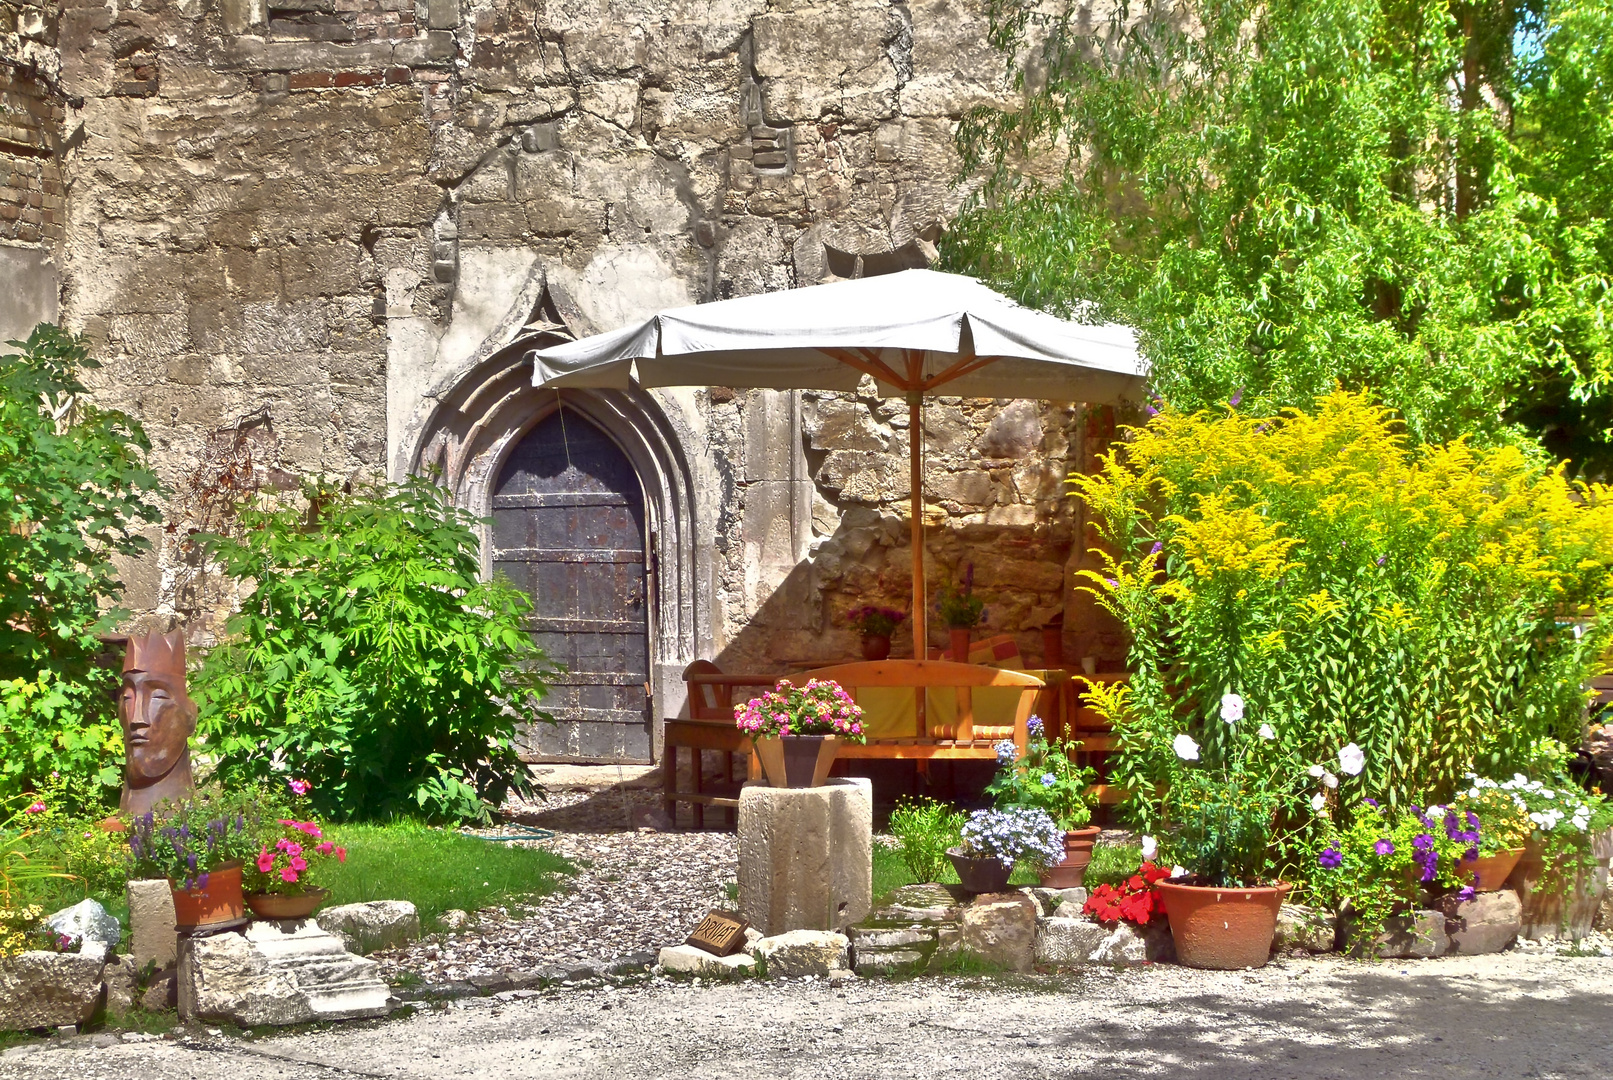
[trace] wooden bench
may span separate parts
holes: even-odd
[[[696,660],[685,668],[682,675],[687,687],[688,718],[666,719],[663,729],[663,809],[675,824],[677,803],[691,803],[695,829],[703,829],[705,806],[722,807],[731,827],[737,814],[739,781],[735,777],[735,755],[751,756],[751,740],[736,727],[733,714],[737,688],[747,690],[746,698],[775,686],[779,675],[724,674],[712,661]],[[723,767],[714,787],[707,791],[703,755],[707,750],[720,754]],[[691,762],[691,790],[679,789],[677,772],[680,752],[689,750]]]

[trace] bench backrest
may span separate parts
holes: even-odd
[[[957,662],[892,659],[880,661],[850,663],[811,670],[790,677],[798,686],[813,678],[835,680],[856,699],[862,690],[877,688],[912,688],[915,693],[915,708],[919,712],[917,732],[919,738],[950,739],[961,742],[1011,738],[1023,752],[1028,738],[1028,721],[1044,681],[1026,673]],[[986,687],[1020,689],[1012,728],[975,726],[973,707],[973,690]],[[928,725],[925,705],[949,690],[955,706],[954,723]]]

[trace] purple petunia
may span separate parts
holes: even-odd
[[[1150,555],[1157,555],[1162,551],[1163,545],[1161,541],[1156,541],[1152,546],[1150,550]]]
[[[1457,898],[1459,902],[1466,902],[1472,900],[1476,894],[1474,886],[1468,885],[1459,890],[1457,894]]]
[[[1377,840],[1374,846],[1374,850],[1378,855],[1383,856],[1393,854],[1396,850],[1395,846],[1391,840],[1385,838]]]
[[[1318,854],[1317,861],[1321,867],[1329,869],[1337,868],[1342,865],[1343,859],[1342,853],[1335,848],[1330,846]]]

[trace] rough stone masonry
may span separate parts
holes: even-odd
[[[145,424],[178,528],[150,530],[158,554],[123,568],[134,610],[183,619],[200,645],[219,630],[232,597],[185,546],[186,529],[216,511],[210,476],[243,460],[263,488],[294,488],[298,476],[439,471],[460,502],[486,515],[501,460],[563,396],[531,388],[528,348],[613,327],[655,310],[922,262],[968,192],[951,140],[959,117],[978,104],[1012,104],[1002,59],[986,44],[983,0],[68,0],[0,0],[0,328],[10,337],[47,318],[88,333],[102,362],[93,391]],[[564,392],[563,402],[622,445],[645,489],[654,712],[676,714],[686,662],[706,656],[731,669],[856,655],[843,612],[870,600],[907,606],[906,415],[901,403],[864,396],[709,389]],[[1017,632],[1028,659],[1041,656],[1041,624],[1066,613],[1066,654],[1118,658],[1120,639],[1069,586],[1085,545],[1079,508],[1063,495],[1062,478],[1106,441],[1114,420],[1079,406],[935,399],[924,410],[931,589],[971,566],[993,632]]]

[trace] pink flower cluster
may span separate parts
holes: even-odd
[[[267,842],[263,843],[255,862],[256,870],[267,877],[276,877],[285,884],[297,884],[309,869],[308,855],[309,851],[320,856],[334,856],[338,862],[345,862],[346,849],[324,839],[322,829],[314,822],[300,822],[288,819],[277,819],[279,824],[297,833],[297,837],[283,836],[276,840],[272,848]],[[309,849],[305,844],[310,841],[320,841]]]
[[[754,738],[833,735],[853,741],[862,741],[862,711],[850,694],[832,680],[811,679],[804,687],[797,687],[788,680],[780,680],[773,690],[736,707],[734,713],[737,727]]]

